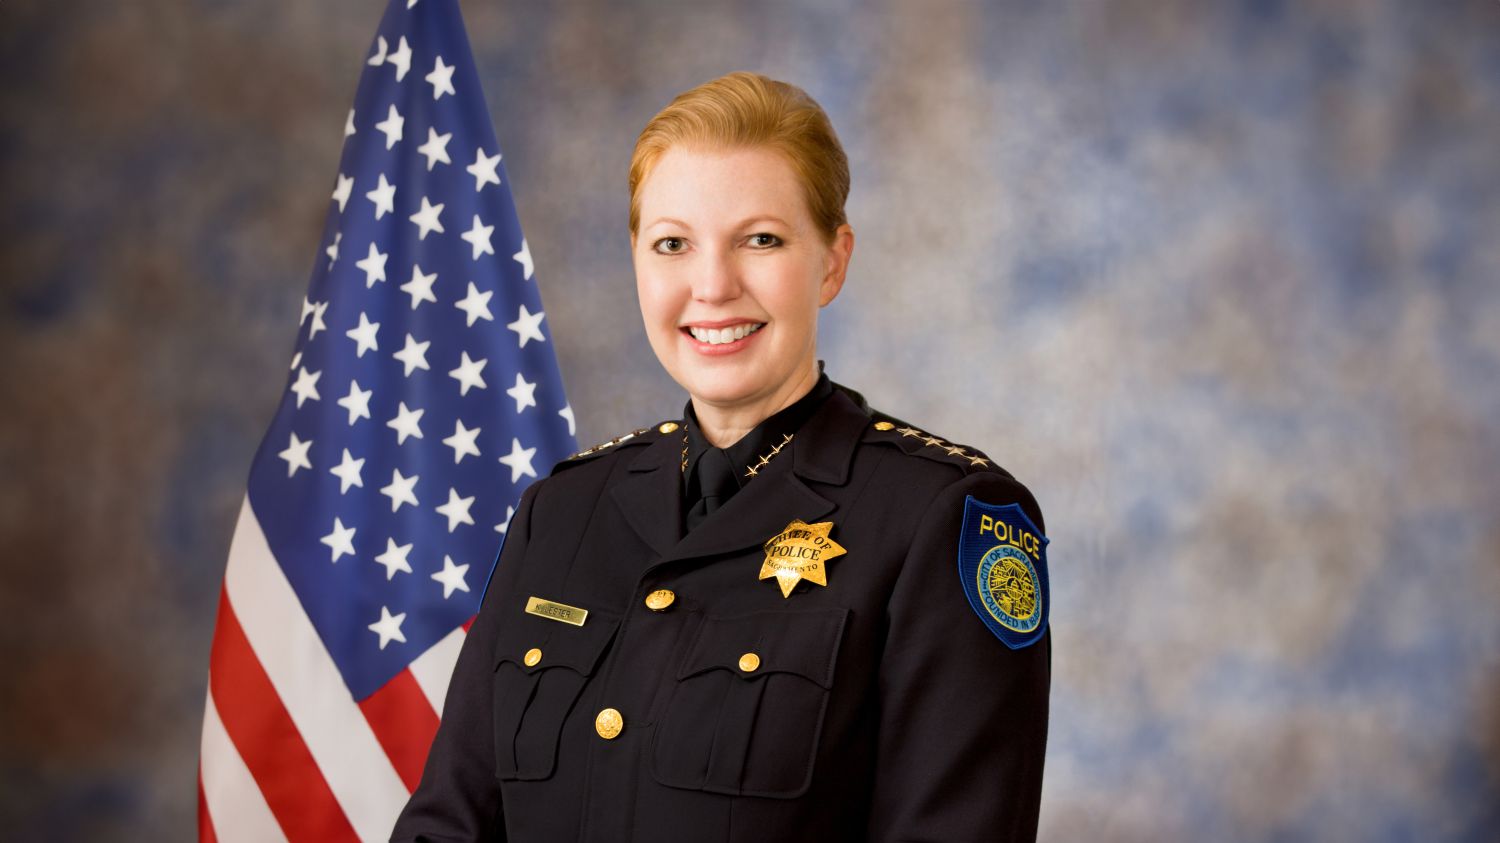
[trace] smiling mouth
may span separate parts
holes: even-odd
[[[720,328],[704,328],[693,326],[687,326],[684,330],[696,340],[709,345],[719,345],[728,344],[742,339],[754,333],[763,327],[766,323],[743,323],[732,327]]]

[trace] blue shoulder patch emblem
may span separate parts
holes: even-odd
[[[1046,547],[1049,541],[1036,527],[1017,503],[994,507],[967,495],[958,552],[958,566],[965,597],[987,627],[1011,649],[1020,649],[1034,643],[1041,638],[1047,627],[1050,598],[1046,564]]]

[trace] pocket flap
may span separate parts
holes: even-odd
[[[694,645],[677,676],[679,680],[713,669],[726,669],[746,678],[779,672],[797,674],[825,689],[831,688],[834,667],[848,612],[844,607],[816,610],[763,612],[729,617],[705,617]],[[759,661],[751,670],[742,669],[741,658],[752,653]]]
[[[593,609],[584,625],[576,626],[528,615],[521,616],[499,634],[495,667],[510,661],[523,672],[529,674],[555,667],[567,667],[585,676],[591,676],[618,629],[619,618]],[[526,656],[533,649],[539,650],[540,657],[534,665],[527,665]]]

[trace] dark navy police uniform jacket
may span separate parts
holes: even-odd
[[[567,459],[523,496],[479,613],[459,657],[425,774],[395,828],[394,841],[963,841],[1035,839],[1047,728],[1051,641],[1045,619],[1028,631],[1011,616],[1044,610],[1045,567],[1029,529],[1045,530],[1040,512],[1029,491],[984,456],[869,410],[857,394],[840,386],[742,489],[685,536],[682,529],[684,440],[679,423],[666,422]],[[984,516],[1016,503],[1025,519]],[[964,547],[977,547],[967,569],[958,560]]]

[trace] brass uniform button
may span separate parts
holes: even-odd
[[[742,655],[739,660],[738,664],[741,670],[748,673],[757,670],[760,664],[760,658],[755,652],[750,652]]]
[[[596,732],[604,739],[611,740],[619,735],[623,727],[623,718],[618,710],[611,708],[605,708],[597,714],[595,724]]]
[[[888,431],[894,429],[894,424],[887,421],[879,421],[874,424],[874,429],[881,431]]]
[[[645,599],[645,605],[654,612],[663,612],[675,602],[675,595],[673,591],[668,589],[659,589],[649,593]]]
[[[531,648],[524,654],[524,662],[527,667],[534,667],[539,663],[542,657],[542,651],[538,648]]]
[[[661,434],[669,434],[674,432],[679,429],[679,425],[674,422],[665,422],[660,425],[658,429]]]

